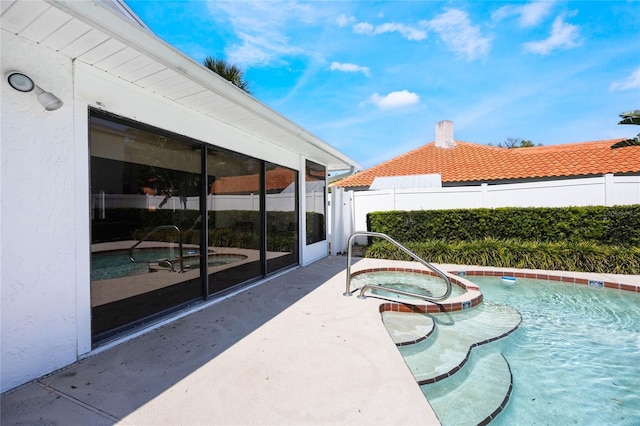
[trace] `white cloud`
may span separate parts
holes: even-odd
[[[363,72],[368,78],[370,75],[370,68],[361,66],[355,64],[347,63],[332,62],[330,66],[331,71],[356,72]]]
[[[231,49],[227,51],[228,59],[229,63],[242,65],[261,64],[266,64],[272,61],[274,51],[271,49],[265,49],[264,47],[251,42],[250,39],[245,39],[243,45],[236,45]]]
[[[417,104],[421,98],[416,94],[405,90],[400,91],[392,92],[383,96],[379,95],[377,92],[370,96],[369,102],[384,110],[392,109]]]
[[[387,33],[396,32],[398,33],[408,40],[415,41],[419,41],[423,40],[427,37],[427,33],[423,30],[399,23],[386,23],[376,26],[366,22],[362,22],[354,25],[353,28],[354,33],[369,35],[377,35]]]
[[[519,16],[518,22],[521,27],[533,27],[539,24],[550,12],[554,4],[554,1],[536,1],[525,5],[517,6],[511,5],[505,6],[495,11],[492,15],[493,20],[499,21],[510,16],[517,15]]]
[[[420,41],[426,38],[427,36],[426,32],[422,30],[411,27],[403,24],[393,23],[386,23],[377,27],[377,31],[380,33],[393,32],[397,32],[399,33],[408,40],[415,41]]]
[[[546,39],[541,41],[525,43],[524,46],[525,50],[542,55],[546,55],[557,49],[568,49],[576,47],[580,44],[579,39],[579,29],[577,26],[564,22],[564,15],[560,15],[554,20],[550,36]]]
[[[340,14],[336,19],[336,23],[339,27],[343,28],[349,25],[354,22],[355,22],[355,18],[352,16],[348,16],[344,14]]]
[[[264,37],[241,32],[237,34],[242,41],[242,45],[235,45],[227,50],[227,58],[231,64],[250,66],[253,65],[265,65],[274,62],[280,62],[279,57],[289,55],[296,55],[305,53],[300,48],[290,45],[287,38],[283,35],[279,34],[272,34],[271,37]]]
[[[626,78],[622,80],[611,83],[609,90],[612,91],[617,91],[633,89],[640,89],[640,67],[638,67]]]
[[[541,22],[550,12],[553,6],[553,2],[549,1],[538,1],[521,6],[520,11],[520,17],[519,22],[522,27],[531,27],[535,26]]]
[[[374,26],[370,24],[365,22],[361,22],[354,25],[353,28],[354,33],[360,34],[373,35],[374,33]]]
[[[283,57],[289,55],[304,55],[313,56],[313,52],[306,52],[287,35],[292,26],[311,25],[329,19],[329,12],[316,8],[310,3],[298,3],[289,1],[277,2],[251,1],[236,2],[224,1],[219,2],[210,0],[207,5],[212,17],[216,20],[231,24],[236,35],[239,39],[239,43],[227,47],[226,52],[229,62],[241,66],[264,65],[275,62],[281,62]]]
[[[454,51],[456,55],[465,57],[469,60],[477,59],[486,55],[489,51],[491,47],[491,37],[482,37],[479,27],[472,25],[466,12],[456,9],[450,9],[445,12],[428,21],[421,21],[421,25],[436,32],[450,49]]]

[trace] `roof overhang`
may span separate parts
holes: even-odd
[[[362,168],[359,164],[334,148],[268,107],[237,87],[177,50],[153,34],[139,22],[129,21],[109,7],[95,1],[54,0],[17,0],[1,2],[1,25],[3,30],[53,49],[73,60],[82,62],[130,83],[151,91],[157,95],[249,133],[268,142],[326,165],[329,171]]]

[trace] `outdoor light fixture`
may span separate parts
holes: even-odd
[[[5,75],[10,86],[16,90],[24,93],[35,91],[39,103],[48,111],[53,111],[59,109],[64,103],[56,96],[49,92],[47,92],[35,84],[33,80],[25,74],[15,71],[8,71]]]

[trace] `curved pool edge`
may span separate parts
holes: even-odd
[[[508,275],[516,278],[528,278],[555,281],[615,289],[625,291],[640,293],[640,275],[626,275],[604,274],[582,272],[562,271],[531,270],[525,269],[497,268],[487,269],[469,266],[471,267],[462,267],[447,271],[448,273],[455,274],[461,277],[468,275],[475,276],[501,276]]]
[[[482,300],[482,295],[477,285],[463,278],[448,272],[446,273],[453,285],[457,285],[466,291],[462,295],[451,297],[442,302],[430,302],[419,300],[413,300],[404,302],[398,301],[388,301],[382,304],[379,309],[380,313],[388,311],[399,312],[426,313],[452,312],[470,308],[478,305]],[[438,276],[435,272],[412,268],[404,267],[378,267],[359,270],[353,273],[352,277],[363,274],[381,272],[405,272],[422,274],[436,277]]]
[[[465,290],[464,294],[450,298],[443,302],[438,303],[415,300],[394,301],[380,298],[379,313],[390,312],[428,314],[459,311],[477,306],[483,301],[483,295],[478,286],[465,278],[467,276],[492,276],[499,277],[507,275],[517,278],[529,278],[547,280],[640,293],[640,275],[603,274],[582,272],[537,270],[475,266],[471,265],[452,265],[435,265],[448,275],[453,284],[460,286]],[[438,276],[434,272],[422,269],[417,269],[415,262],[374,259],[363,259],[358,262],[364,267],[353,272],[351,276],[374,272],[403,272],[420,273],[433,276]],[[420,336],[409,340],[406,344],[414,343],[423,340],[428,336]],[[379,296],[368,296],[374,298]]]
[[[482,294],[478,286],[465,278],[465,276],[499,276],[508,275],[516,278],[530,278],[554,281],[640,293],[640,275],[632,275],[610,274],[568,271],[531,270],[527,269],[488,267],[469,265],[433,264],[446,273],[454,284],[458,285],[466,290],[465,294],[451,298],[443,302],[437,303],[416,300],[396,301],[384,300],[379,309],[380,313],[388,311],[399,312],[429,313],[446,312],[452,312],[470,308],[475,306],[482,302]],[[364,258],[356,263],[363,266],[352,272],[353,276],[369,272],[415,272],[436,276],[433,272],[416,268],[416,262]]]

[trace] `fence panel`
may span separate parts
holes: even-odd
[[[366,218],[367,214],[374,211],[413,210],[430,210],[470,208],[527,207],[562,207],[596,205],[606,206],[640,204],[640,176],[616,176],[608,174],[600,177],[539,182],[492,185],[483,184],[478,186],[454,187],[419,189],[390,189],[374,191],[359,191],[353,193],[353,218],[354,230],[367,230]],[[330,209],[330,217],[335,212]]]

